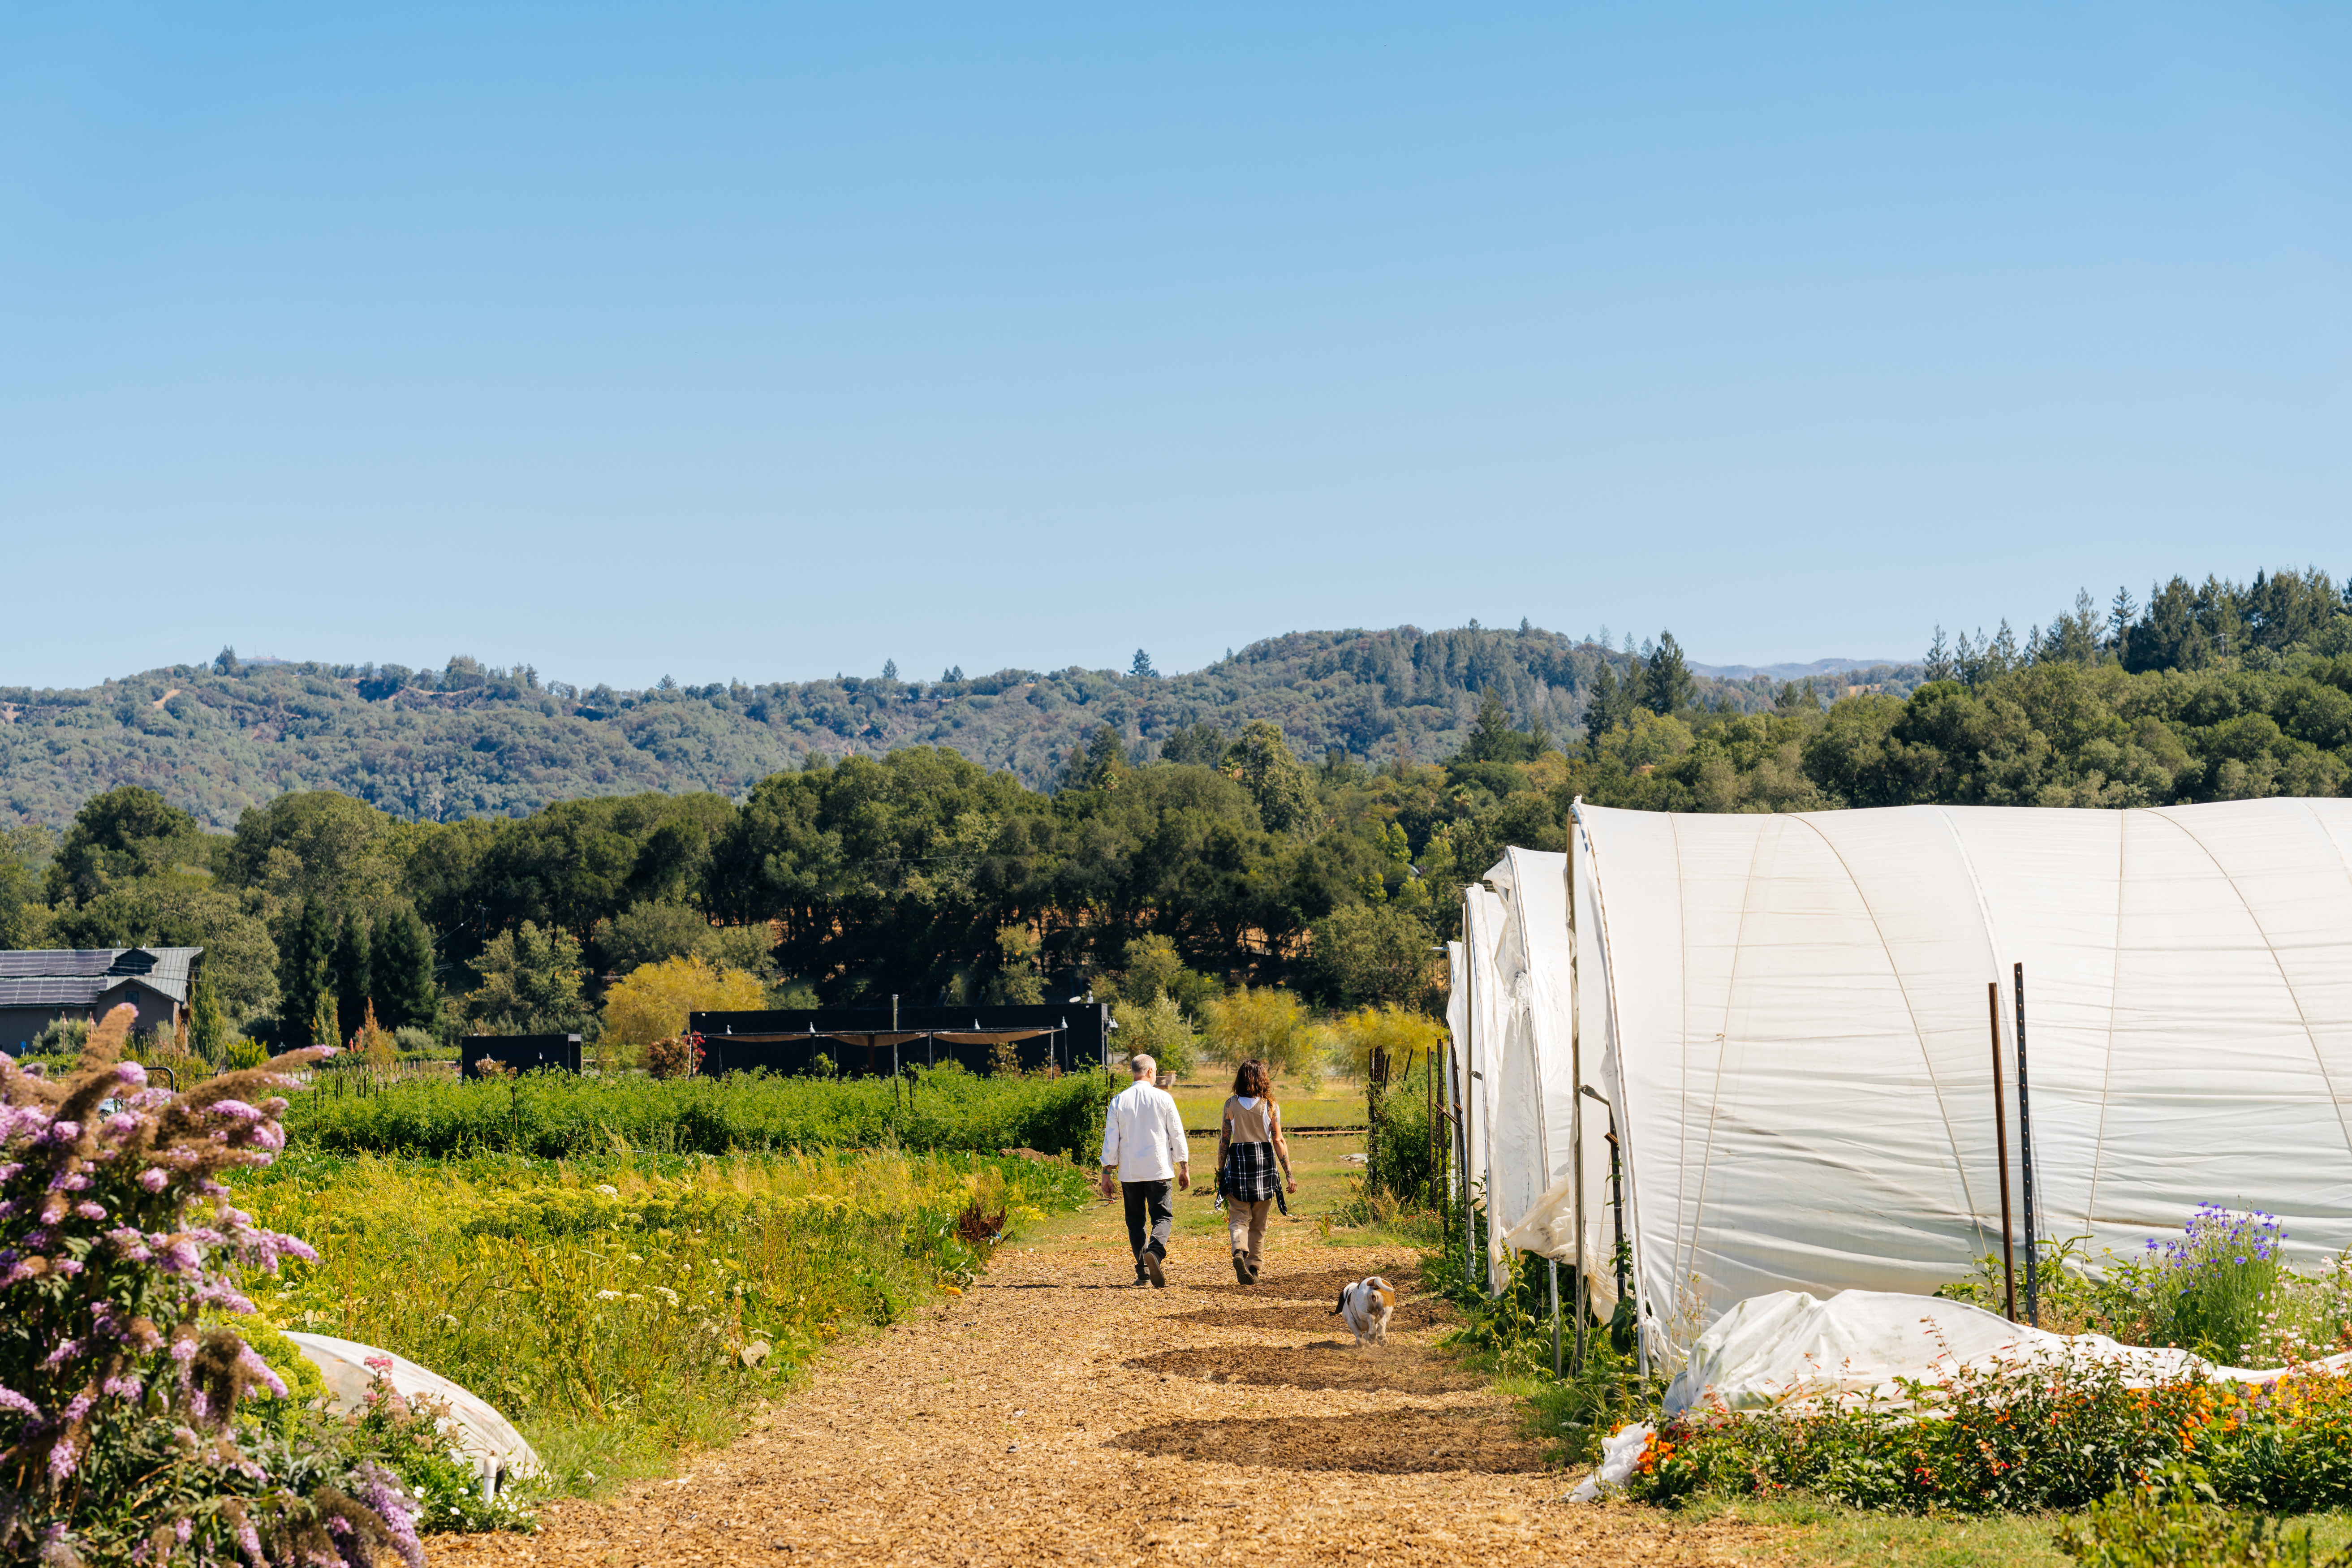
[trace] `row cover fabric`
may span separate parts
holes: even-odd
[[[485,1499],[495,1497],[513,1481],[544,1473],[537,1452],[499,1411],[462,1386],[394,1352],[332,1336],[290,1331],[286,1336],[319,1368],[329,1392],[329,1408],[339,1415],[364,1411],[380,1366],[393,1391],[404,1398],[431,1400],[446,1407],[440,1423],[443,1433],[475,1463]]]
[[[1678,1354],[1736,1301],[1780,1291],[1927,1293],[2000,1247],[2001,1205],[1993,1075],[1997,1027],[2013,1206],[2022,1201],[2012,964],[2023,963],[2034,1176],[2044,1237],[2086,1237],[2089,1258],[2175,1235],[2201,1201],[2269,1210],[2285,1220],[2290,1256],[2310,1262],[2352,1242],[2352,800],[2292,799],[2123,811],[1924,806],[1797,815],[1689,816],[1579,806],[1567,857],[1513,850],[1465,900],[1466,1065],[1487,1069],[1484,1140],[1471,1155],[1489,1191],[1491,1277],[1498,1283],[1513,1246],[1582,1265],[1597,1310],[1608,1310],[1615,1225],[1627,1226],[1646,1348]],[[1610,1207],[1602,1135],[1613,1129],[1624,1160],[1624,1211]],[[1572,1225],[1580,1163],[1585,1229]]]
[[[1861,1405],[1886,1407],[1909,1404],[1905,1384],[1945,1384],[1965,1369],[1982,1372],[2052,1364],[2120,1363],[2127,1386],[2154,1386],[2189,1381],[2267,1382],[2286,1374],[2287,1368],[2247,1369],[2213,1363],[2185,1351],[2127,1346],[2101,1335],[2065,1336],[2021,1325],[1969,1304],[1904,1294],[1850,1290],[1823,1300],[1805,1292],[1776,1292],[1741,1301],[1704,1332],[1662,1402],[1667,1418],[1704,1403],[1735,1413]],[[1651,1427],[1637,1422],[1604,1440],[1602,1463],[1570,1496],[1589,1502],[1629,1479]],[[2306,1364],[2332,1371],[2352,1365],[2350,1352]]]

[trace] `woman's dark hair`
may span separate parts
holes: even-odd
[[[1272,1076],[1265,1062],[1255,1058],[1242,1061],[1236,1071],[1233,1092],[1242,1098],[1260,1098],[1272,1100]]]

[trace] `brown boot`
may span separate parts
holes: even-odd
[[[1246,1268],[1246,1283],[1254,1285],[1257,1282],[1259,1277],[1260,1266],[1255,1260],[1248,1260],[1245,1265]]]
[[[1238,1283],[1246,1285],[1254,1282],[1255,1275],[1248,1266],[1246,1256],[1242,1250],[1237,1249],[1233,1252],[1233,1264]]]

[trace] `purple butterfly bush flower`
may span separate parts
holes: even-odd
[[[410,1568],[425,1568],[425,1555],[414,1530],[412,1508],[397,1483],[397,1479],[379,1466],[369,1464],[362,1469],[362,1486],[359,1498],[383,1518],[404,1563]]]
[[[225,1176],[272,1163],[282,1147],[285,1099],[247,1088],[299,1088],[283,1070],[306,1057],[236,1079],[238,1093],[214,1100],[153,1086],[142,1068],[110,1059],[127,1036],[129,1014],[119,1009],[93,1036],[81,1069],[56,1079],[37,1077],[0,1059],[0,1443],[11,1430],[36,1484],[8,1500],[16,1529],[54,1545],[60,1561],[88,1554],[73,1527],[75,1498],[109,1483],[114,1444],[156,1422],[201,1454],[228,1507],[167,1518],[177,1558],[278,1568],[254,1520],[307,1504],[239,1445],[245,1440],[222,1401],[218,1355],[233,1356],[239,1385],[285,1398],[285,1380],[227,1330],[196,1331],[200,1314],[253,1312],[237,1275],[318,1256],[298,1239],[264,1228],[231,1203]],[[366,1479],[355,1470],[335,1483],[376,1518],[409,1563],[423,1563],[413,1543],[413,1509],[386,1477],[381,1496],[358,1497]],[[376,1529],[348,1505],[335,1522],[348,1551]]]

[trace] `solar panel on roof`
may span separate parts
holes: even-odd
[[[101,977],[44,976],[25,978],[0,978],[0,1007],[68,1006],[94,1005],[104,985]]]
[[[94,976],[107,973],[121,950],[105,949],[100,950],[37,950],[0,952],[0,980],[40,976]]]

